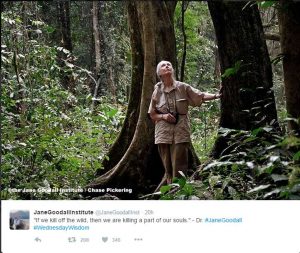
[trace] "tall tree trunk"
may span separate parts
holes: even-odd
[[[70,51],[73,49],[71,36],[70,17],[70,1],[59,1],[58,4],[59,13],[59,17],[61,28],[61,32],[62,44],[64,48]]]
[[[87,188],[119,187],[133,188],[134,192],[132,195],[123,195],[122,198],[134,198],[141,193],[148,193],[154,190],[164,174],[164,169],[158,154],[157,148],[154,144],[154,125],[150,120],[147,115],[148,108],[156,80],[156,64],[160,61],[165,59],[175,63],[175,37],[171,15],[175,12],[169,13],[168,10],[173,10],[164,1],[160,2],[144,1],[131,1],[128,6],[129,21],[131,36],[133,60],[131,96],[139,95],[131,98],[124,126],[131,126],[131,129],[123,129],[115,145],[111,148],[118,153],[110,151],[109,154],[110,160],[105,164],[110,170],[88,185]],[[198,160],[190,158],[191,167],[196,164]],[[140,98],[140,103],[136,103],[134,107],[129,107],[133,104],[134,100]],[[143,74],[141,77],[140,65],[143,65]],[[138,117],[137,124],[133,121]],[[133,116],[132,120],[127,118]],[[135,130],[132,136],[132,130]],[[122,144],[125,139],[125,145]]]
[[[95,74],[94,74],[96,82],[94,86],[93,98],[92,105],[92,109],[93,111],[95,106],[97,97],[100,89],[101,92],[100,82],[101,82],[100,76],[101,66],[101,51],[100,40],[99,19],[99,2],[97,1],[92,1],[92,18],[93,30],[94,44],[94,48],[95,64]]]
[[[127,2],[127,6],[129,29],[130,34],[131,50],[131,64],[132,68],[131,75],[131,86],[126,116],[120,133],[117,139],[112,146],[109,151],[107,155],[110,158],[103,161],[103,165],[104,169],[97,172],[98,175],[102,174],[113,168],[120,160],[125,153],[132,140],[137,122],[139,114],[139,110],[140,100],[142,92],[143,75],[144,63],[144,58],[143,54],[141,28],[139,22],[136,6],[134,2]]]
[[[60,23],[61,43],[62,47],[66,49],[71,52],[72,52],[73,48],[71,36],[70,17],[70,1],[59,1],[57,4],[57,8],[59,23]],[[62,69],[61,74],[61,79],[62,85],[64,88],[74,92],[74,83],[71,75],[66,74]],[[66,55],[63,51],[59,51],[58,56],[58,63],[62,68],[66,66],[64,62],[67,58],[67,53]]]
[[[146,2],[136,2],[136,7],[142,28],[142,38],[144,57],[143,85],[141,98],[139,118],[135,130],[132,142],[122,158],[115,167],[103,175],[87,186],[89,188],[95,188],[109,186],[132,188],[136,191],[145,181],[145,169],[149,162],[149,158],[153,149],[153,137],[154,139],[153,130],[153,125],[147,117],[147,111],[153,89],[153,85],[156,81],[155,74],[155,40],[154,15],[153,4],[148,1]]]
[[[100,42],[99,25],[98,26],[99,18],[98,19],[99,6],[98,1],[93,1],[92,3],[93,5],[92,9],[93,33],[94,39],[95,57],[95,70],[96,80],[98,80],[100,72],[101,60],[100,46]]]
[[[278,127],[277,114],[273,90],[272,73],[271,65],[264,37],[263,29],[257,5],[248,6],[244,8],[245,2],[237,2],[209,1],[208,4],[215,29],[220,58],[221,72],[224,73],[226,69],[231,68],[236,65],[236,73],[222,80],[223,89],[221,103],[221,110],[220,127],[249,130],[270,124]],[[220,137],[216,143],[214,149],[214,156],[218,157],[224,147],[224,143]],[[242,63],[238,69],[238,62]]]
[[[135,129],[139,115],[140,100],[142,92],[144,61],[144,56],[142,40],[142,34],[141,19],[138,15],[136,3],[134,1],[130,3],[127,3],[128,17],[131,47],[132,63],[131,83],[130,94],[126,116],[122,129],[117,139],[111,148],[108,154],[109,159],[103,161],[104,170],[98,171],[98,175],[111,169],[117,164],[125,153],[131,142],[134,135]],[[162,27],[157,28],[156,40],[159,41],[155,44],[160,45],[156,50],[156,60],[157,62],[163,59],[170,59],[170,61],[175,62],[176,53],[174,53],[175,49],[175,43],[172,38],[175,38],[173,25],[173,15],[175,10],[176,2],[167,2],[163,9],[164,13],[160,13],[160,19],[165,18],[158,24]],[[169,41],[169,44],[164,42]]]
[[[187,40],[187,36],[185,30],[185,18],[184,20],[186,10],[187,10],[189,2],[182,1],[181,12],[181,24],[183,39],[183,52],[181,64],[180,79],[180,81],[184,82],[184,73],[186,57]],[[186,6],[185,4],[186,2]]]
[[[288,121],[288,125],[289,129],[300,135],[300,46],[300,4],[289,0],[280,0],[280,6],[279,17],[280,21],[281,45],[283,57],[283,62],[284,78],[286,101],[286,105],[288,116],[293,118],[298,121],[292,120]]]

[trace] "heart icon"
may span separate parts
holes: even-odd
[[[102,237],[102,240],[104,243],[108,241],[108,237]]]

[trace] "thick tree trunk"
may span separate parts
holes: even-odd
[[[124,187],[133,189],[134,193],[130,195],[122,194],[121,198],[135,198],[141,193],[148,193],[154,190],[159,183],[164,173],[164,169],[158,154],[157,148],[154,144],[154,125],[150,120],[147,115],[149,105],[154,86],[157,81],[156,76],[156,64],[163,59],[175,62],[175,38],[171,14],[172,16],[175,8],[172,8],[164,2],[138,1],[135,2],[131,1],[128,6],[129,20],[132,46],[133,60],[131,96],[127,113],[123,129],[119,137],[109,153],[110,160],[105,163],[107,172],[99,177],[93,182],[89,184],[86,188]],[[190,168],[199,162],[198,161],[191,150]],[[143,64],[143,71],[142,73],[140,67]],[[168,10],[173,10],[170,14]],[[140,99],[140,103],[136,102]],[[134,107],[131,106],[135,103]]]
[[[139,114],[139,108],[142,91],[143,78],[144,60],[144,56],[142,45],[141,29],[137,13],[136,6],[134,2],[128,2],[127,5],[128,19],[130,36],[132,61],[131,64],[132,68],[131,77],[131,87],[126,116],[123,125],[122,129],[117,139],[113,145],[110,149],[107,155],[109,159],[103,161],[104,169],[96,173],[99,175],[110,170],[120,161],[122,157],[125,153],[130,144],[133,137]]]
[[[155,55],[155,42],[154,13],[153,4],[148,1],[146,2],[136,2],[136,9],[142,28],[142,38],[144,57],[143,86],[141,98],[139,118],[137,123],[132,141],[129,147],[121,159],[116,166],[87,186],[87,188],[99,188],[109,186],[132,188],[135,192],[149,184],[145,184],[146,180],[145,175],[146,177],[145,169],[149,163],[149,159],[153,150],[153,138],[154,140],[153,130],[154,126],[147,117],[147,111],[153,89],[153,85],[156,81],[155,74],[155,66],[156,62]]]
[[[220,58],[221,72],[224,73],[226,69],[231,68],[238,62],[241,62],[240,69],[236,68],[237,73],[223,79],[222,83],[223,89],[223,95],[221,101],[221,110],[220,127],[249,130],[270,124],[278,127],[277,114],[273,90],[272,75],[271,65],[264,37],[263,29],[257,5],[249,6],[244,9],[245,3],[241,2],[235,2],[209,1],[208,4],[214,25],[216,34],[218,47]],[[224,142],[219,138],[216,143],[214,150],[214,156],[217,157],[224,148]]]
[[[300,2],[296,3],[292,1],[284,1],[280,0],[280,9],[279,13],[281,38],[281,44],[283,59],[284,81],[285,85],[286,105],[288,116],[298,120],[297,121],[293,120],[289,120],[288,125],[289,129],[300,135],[300,67],[300,14]]]
[[[130,94],[126,116],[122,129],[117,139],[108,153],[109,160],[104,160],[103,162],[104,170],[98,171],[98,175],[111,169],[117,164],[125,153],[131,142],[134,134],[139,114],[140,99],[142,92],[144,61],[144,56],[141,30],[142,32],[141,21],[136,8],[136,4],[133,2],[127,3],[128,13],[128,19],[130,35],[132,60],[131,87]],[[173,23],[173,15],[175,10],[176,2],[167,2],[162,11],[158,11],[155,13],[159,16],[155,18],[161,20],[157,26],[155,38],[156,38],[158,47],[156,49],[156,60],[157,62],[163,59],[168,59],[173,62],[177,62],[175,60],[176,54],[174,53],[175,49],[175,41]]]

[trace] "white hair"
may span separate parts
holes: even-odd
[[[157,64],[156,73],[159,79],[161,79],[160,75],[159,74],[160,69],[162,64],[165,63],[170,63],[172,67],[173,72],[172,70],[172,76],[175,81],[174,73],[174,69],[171,62],[164,60],[163,60],[161,61]]]

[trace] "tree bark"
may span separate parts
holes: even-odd
[[[58,19],[60,24],[60,28],[61,42],[62,47],[66,49],[71,52],[72,52],[73,48],[71,36],[70,17],[70,1],[61,1],[57,3],[57,5]],[[61,71],[61,80],[62,86],[66,89],[71,90],[69,91],[74,92],[75,87],[74,86],[74,81],[71,76],[67,74],[62,70]],[[58,64],[63,68],[65,67],[65,63],[63,62],[67,59],[67,55],[62,51],[58,51]]]
[[[92,110],[93,112],[96,103],[96,99],[100,90],[101,91],[100,83],[101,81],[100,77],[101,65],[101,52],[100,39],[99,18],[99,2],[97,1],[92,1],[92,18],[93,30],[94,44],[94,48],[95,64],[95,74],[94,74],[96,82],[94,88],[92,106]]]
[[[280,41],[280,35],[276,33],[265,33],[265,39],[267,40]]]
[[[113,168],[117,164],[125,153],[131,142],[132,141],[139,114],[140,99],[142,92],[144,61],[144,55],[142,41],[142,36],[141,17],[138,16],[137,8],[135,2],[127,3],[128,17],[130,35],[132,62],[131,85],[130,94],[126,116],[122,129],[117,139],[108,153],[109,159],[103,161],[104,170],[98,171],[98,175],[102,174]],[[175,10],[176,2],[166,2],[162,11],[155,12],[159,15],[156,19],[164,19],[157,24],[158,28],[156,30],[156,35],[155,37],[159,46],[156,50],[156,60],[157,62],[163,59],[168,59],[172,62],[175,62],[176,55],[175,53],[175,38],[173,25],[173,15]],[[168,41],[168,43],[164,42]]]
[[[218,49],[217,45],[214,49],[215,66],[214,69],[214,83],[217,84],[215,85],[220,84],[221,76],[220,62],[220,58],[218,50]],[[216,43],[216,38],[215,41]]]
[[[95,54],[95,71],[96,79],[98,80],[100,73],[101,60],[100,45],[100,41],[99,26],[98,24],[99,20],[98,15],[99,9],[99,5],[97,1],[94,1],[92,2],[93,6],[92,10],[93,22],[93,29]]]
[[[184,80],[184,73],[186,57],[187,40],[187,36],[185,30],[185,18],[184,20],[186,10],[187,10],[189,2],[188,4],[188,1],[185,7],[185,1],[182,1],[181,15],[181,24],[183,39],[183,52],[181,64],[180,79],[181,82],[185,81]]]
[[[237,2],[209,1],[208,4],[215,29],[220,57],[221,72],[224,73],[226,69],[231,68],[240,61],[241,65],[236,73],[222,80],[221,116],[220,121],[220,127],[238,129],[249,130],[270,124],[278,127],[277,114],[273,90],[272,73],[271,65],[264,37],[263,29],[257,5],[249,6],[244,9],[245,3],[241,2]],[[220,137],[215,144],[213,155],[217,158],[224,147],[224,143]]]
[[[115,103],[117,102],[116,86],[114,82],[113,74],[113,70],[112,65],[113,67],[113,62],[112,57],[109,57],[108,64],[108,77],[107,79],[108,85],[110,89],[111,98],[114,104]]]
[[[132,1],[128,4],[129,24],[130,28],[133,58],[131,97],[123,129],[119,137],[109,153],[110,160],[105,163],[107,172],[99,177],[89,184],[86,188],[122,187],[132,188],[134,192],[130,195],[120,194],[120,197],[134,199],[140,194],[148,193],[154,190],[159,183],[163,176],[164,172],[163,166],[159,157],[156,145],[154,145],[154,125],[148,117],[147,113],[155,83],[157,82],[156,71],[156,64],[163,59],[175,62],[175,35],[171,16],[175,12],[173,7],[173,13],[169,13],[170,7],[165,2],[137,1]],[[190,167],[198,163],[198,159],[194,159],[193,152],[191,151]],[[141,73],[140,65],[144,66]],[[131,107],[134,101],[136,106]],[[135,102],[140,99],[140,103]],[[125,139],[125,145],[122,143]]]
[[[280,19],[281,46],[283,57],[283,62],[284,78],[286,101],[286,105],[288,116],[297,119],[288,121],[288,126],[289,130],[293,131],[300,136],[300,67],[300,14],[300,4],[289,0],[281,1],[280,2],[279,21]]]
[[[147,111],[153,89],[153,85],[156,81],[155,74],[155,65],[156,61],[155,56],[155,32],[153,15],[154,16],[153,4],[148,1],[146,2],[135,2],[137,12],[142,28],[142,38],[144,57],[143,84],[141,99],[139,116],[132,142],[122,158],[115,167],[88,185],[87,188],[96,188],[110,186],[132,188],[136,192],[145,182],[145,172],[144,170],[149,162],[149,158],[153,149],[153,130],[154,126],[147,117]]]
[[[58,2],[59,16],[61,28],[61,34],[62,44],[64,48],[72,52],[73,49],[71,36],[70,17],[70,2],[68,1],[60,1],[62,2]]]
[[[103,161],[103,167],[105,168],[97,172],[97,176],[112,169],[120,160],[125,153],[130,144],[133,137],[139,114],[139,110],[140,100],[142,92],[143,75],[144,63],[144,56],[142,44],[141,29],[139,22],[136,6],[134,2],[127,2],[127,8],[129,28],[131,47],[131,64],[132,68],[131,75],[131,86],[126,116],[122,127],[121,131],[116,140],[110,149],[107,155],[110,158]]]

